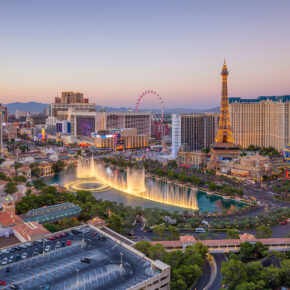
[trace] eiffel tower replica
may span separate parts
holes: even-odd
[[[222,84],[221,101],[219,121],[218,131],[216,135],[214,144],[212,144],[210,152],[211,158],[209,163],[208,168],[219,168],[219,161],[224,160],[238,159],[240,153],[240,149],[238,145],[235,144],[229,118],[229,105],[228,96],[227,79],[229,74],[227,68],[225,60],[224,62],[221,74],[222,78]]]

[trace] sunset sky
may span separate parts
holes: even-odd
[[[150,89],[158,91],[164,100],[165,107],[211,108],[219,104],[221,85],[220,72],[225,58],[227,62],[229,71],[229,96],[256,97],[262,95],[277,95],[290,94],[290,1],[245,0],[241,1],[145,0],[53,0],[46,1],[34,0],[0,0],[0,102],[5,103],[17,101],[35,101],[49,103],[63,91],[80,91],[96,104],[116,107],[121,105],[134,107],[137,97],[145,90]],[[144,100],[144,107],[159,106],[154,97]]]

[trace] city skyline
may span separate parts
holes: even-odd
[[[286,37],[290,31],[290,25],[287,19],[290,3],[271,1],[244,1],[239,3],[226,1],[200,3],[189,1],[178,3],[161,1],[157,3],[152,1],[141,2],[129,1],[115,2],[87,1],[85,6],[82,1],[51,1],[47,4],[36,1],[21,1],[5,2],[1,1],[0,36],[3,41],[1,46],[0,99],[1,103],[34,101],[49,103],[63,91],[80,91],[93,102],[99,105],[134,107],[137,98],[144,91],[150,89],[158,91],[162,97],[167,108],[187,106],[198,109],[211,108],[219,105],[220,87],[219,70],[225,58],[229,69],[229,97],[253,98],[263,95],[284,95],[290,93],[288,76],[290,75],[289,56],[290,42]],[[159,103],[148,99],[142,104],[146,107],[153,103],[156,108]]]

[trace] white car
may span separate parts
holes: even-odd
[[[8,249],[4,249],[3,251],[2,249],[2,253],[7,254],[10,252]]]
[[[27,259],[27,253],[23,253],[21,257],[23,260],[26,259]]]
[[[8,261],[8,260],[7,256],[6,258],[4,258],[1,264],[4,265],[6,265]]]
[[[46,252],[50,251],[51,247],[52,246],[47,245],[49,246],[46,246],[45,251]]]

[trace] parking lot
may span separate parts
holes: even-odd
[[[8,249],[9,252],[2,253],[0,257],[0,279],[3,284],[1,289],[9,289],[14,286],[14,289],[127,289],[159,273],[151,269],[151,264],[146,260],[115,242],[109,238],[102,235],[90,227],[85,228],[69,231],[62,235],[50,240],[44,239],[15,248]]]

